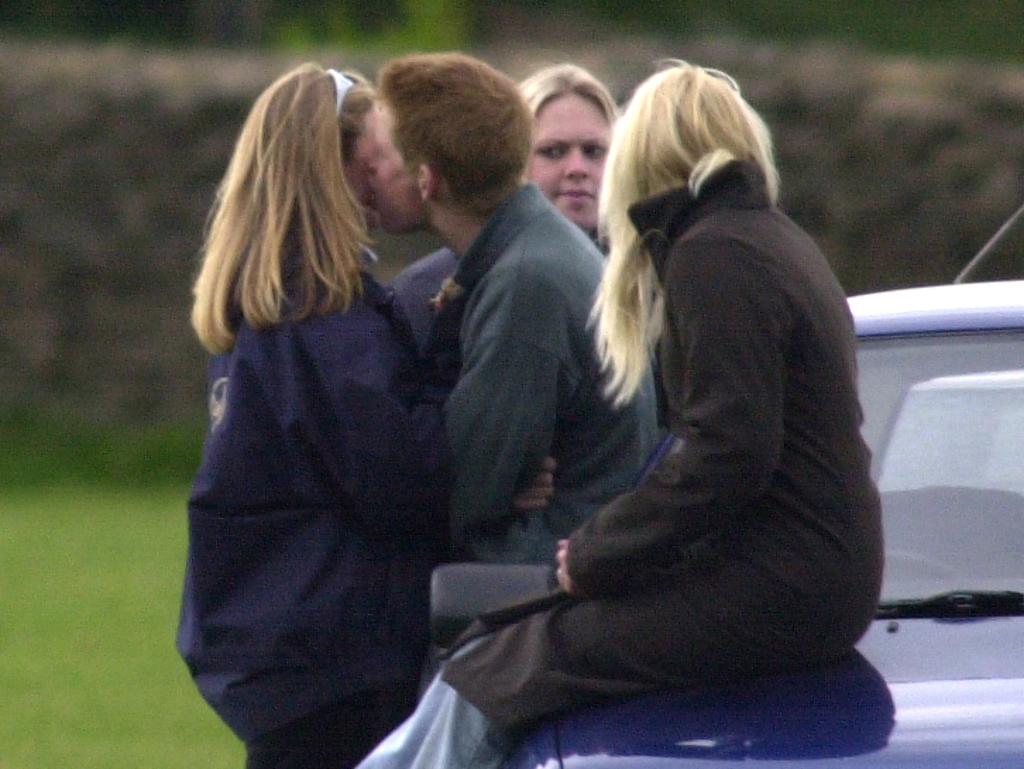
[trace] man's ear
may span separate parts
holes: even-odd
[[[434,169],[428,164],[419,164],[417,171],[417,184],[421,199],[422,201],[436,200],[440,189],[441,181],[440,177]]]

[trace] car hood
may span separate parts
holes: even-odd
[[[580,711],[540,729],[522,745],[507,769],[556,768],[560,755],[566,769],[685,769],[744,761],[746,765],[764,763],[774,769],[832,767],[863,769],[926,767],[933,769],[1020,769],[1024,764],[1024,617],[974,619],[876,621],[848,660],[832,668],[793,675],[763,677],[740,685],[660,694]]]

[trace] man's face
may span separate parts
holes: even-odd
[[[368,219],[375,222],[386,232],[394,234],[413,232],[424,228],[426,224],[426,214],[415,177],[408,171],[392,137],[393,117],[385,107],[377,105],[367,114],[365,132],[356,145],[356,162],[366,170],[366,195],[360,199],[371,213]]]
[[[363,211],[368,229],[373,230],[379,228],[380,224],[378,215],[373,207],[373,193],[370,183],[373,159],[375,152],[373,141],[364,134],[357,137],[352,158],[344,164],[344,173],[346,180],[356,199]]]

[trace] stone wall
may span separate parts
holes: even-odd
[[[75,412],[94,420],[135,422],[177,419],[194,415],[202,405],[204,356],[188,329],[189,288],[206,214],[244,114],[257,92],[298,58],[227,52],[157,52],[122,47],[40,46],[7,41],[0,44],[0,412],[16,407]],[[849,50],[813,47],[791,50],[732,41],[690,42],[675,46],[626,39],[572,55],[625,96],[660,57],[677,56],[730,71],[775,132],[785,208],[820,241],[849,292],[949,280],[1024,199],[1024,69],[967,62],[943,63],[871,58]],[[561,51],[510,46],[479,53],[517,78],[538,65],[565,59]],[[429,239],[389,239],[380,242],[383,278],[434,244]],[[986,275],[1021,275],[1024,235],[1011,238]],[[334,49],[302,57],[374,73],[377,61]]]

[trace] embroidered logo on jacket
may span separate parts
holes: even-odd
[[[221,377],[214,381],[211,387],[208,404],[210,417],[210,427],[211,431],[216,430],[222,421],[226,411],[227,405],[227,391],[228,377]]]

